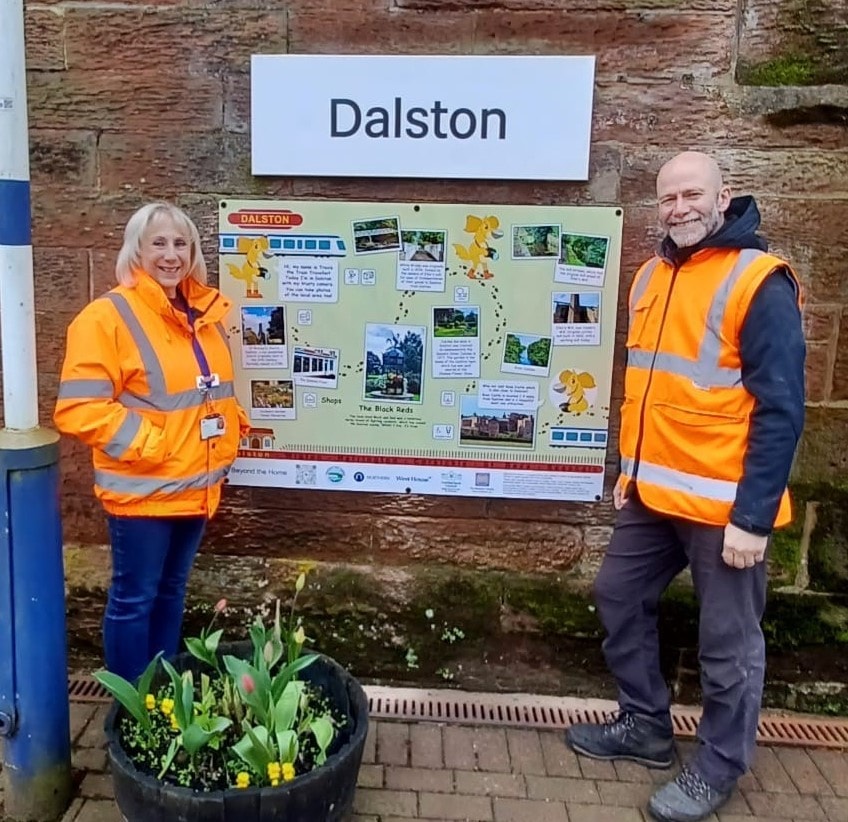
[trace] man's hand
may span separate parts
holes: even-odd
[[[625,484],[620,476],[613,489],[613,502],[615,510],[620,510],[627,504],[629,497],[625,495]]]
[[[722,559],[728,566],[740,569],[750,568],[764,560],[767,545],[768,537],[755,534],[745,531],[730,523],[725,527],[724,544],[722,554]]]

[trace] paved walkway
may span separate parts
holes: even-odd
[[[470,822],[642,822],[648,818],[642,809],[655,786],[668,778],[668,772],[651,771],[630,763],[612,765],[576,756],[566,748],[559,732],[380,721],[372,722],[359,781],[353,822],[442,822],[449,819]],[[790,820],[818,820],[822,822],[848,822],[848,753],[825,751],[761,747],[754,766],[730,801],[710,822],[774,822]],[[102,728],[107,706],[71,703],[71,729],[74,746],[73,762],[79,781],[76,795],[62,822],[122,822],[111,793]],[[680,743],[683,755],[691,743]]]

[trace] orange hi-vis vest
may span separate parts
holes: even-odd
[[[216,290],[187,277],[179,287],[194,315],[194,334],[216,383],[202,391],[197,382],[202,370],[192,343],[192,330],[184,313],[173,308],[161,287],[144,271],[136,271],[136,287],[119,286],[88,305],[70,324],[54,420],[60,431],[74,435],[93,449],[95,492],[109,514],[127,516],[212,516],[219,505],[221,484],[236,456],[241,430],[250,424],[235,398],[232,361],[227,335],[222,323],[232,304]],[[221,415],[225,434],[207,439],[201,439],[201,418]]]
[[[740,333],[752,299],[765,278],[779,267],[787,270],[794,279],[800,307],[802,294],[796,275],[783,260],[758,250],[713,248],[698,251],[677,270],[666,260],[655,256],[639,269],[630,290],[624,401],[622,408],[620,445],[622,482],[634,481],[645,506],[663,514],[720,526],[727,525],[742,475],[755,399],[741,383]],[[774,525],[781,526],[792,519],[788,492],[784,491]]]

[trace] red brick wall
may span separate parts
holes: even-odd
[[[92,297],[109,287],[123,224],[132,211],[150,198],[172,198],[188,209],[199,224],[214,279],[216,202],[222,196],[524,203],[621,204],[625,207],[622,295],[636,266],[651,250],[654,237],[653,178],[662,161],[681,148],[714,151],[735,191],[756,193],[773,247],[793,261],[807,288],[808,305],[810,442],[848,430],[848,269],[844,260],[848,218],[847,86],[763,88],[739,83],[737,69],[776,60],[807,45],[842,60],[847,0],[804,3],[804,19],[787,29],[794,0],[290,0],[152,0],[128,4],[40,0],[27,3],[26,16],[40,381],[43,421],[49,421],[68,320]],[[287,52],[300,53],[596,54],[598,60],[589,182],[582,183],[252,178],[249,171],[249,55]],[[391,564],[420,561],[524,570],[563,569],[602,550],[611,522],[611,506],[425,497],[232,489],[210,536],[210,550]],[[73,541],[105,541],[102,516],[91,494],[91,472],[85,448],[64,442],[63,485],[66,538]],[[846,470],[845,457],[826,449],[806,448],[797,469],[805,478],[830,479]],[[621,350],[616,355],[615,400],[621,396]]]

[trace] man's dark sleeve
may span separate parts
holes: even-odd
[[[800,313],[796,299],[794,282],[783,268],[768,276],[755,294],[740,334],[741,373],[743,385],[754,396],[755,404],[750,423],[749,438],[743,466],[743,472],[730,518],[733,524],[747,531],[763,535],[771,533],[781,497],[788,479],[794,454],[804,424],[805,380],[805,345]]]

